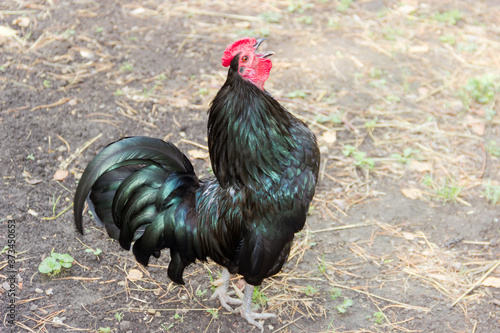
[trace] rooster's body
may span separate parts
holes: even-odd
[[[256,53],[257,41],[247,38],[233,44],[224,52],[223,65],[230,67],[227,80],[216,96],[209,111],[208,130],[208,143],[214,177],[206,180],[198,179],[189,160],[173,144],[149,137],[130,137],[114,142],[102,150],[87,167],[80,181],[75,197],[75,219],[78,230],[82,232],[82,213],[86,197],[97,218],[104,224],[110,237],[118,239],[123,248],[130,249],[133,241],[133,253],[140,263],[147,265],[151,255],[158,257],[162,249],[169,247],[171,258],[167,275],[175,282],[183,284],[182,274],[185,267],[197,260],[205,260],[209,257],[232,273],[242,274],[247,284],[241,313],[251,323],[263,329],[256,320],[271,315],[253,313],[250,309],[253,286],[259,285],[262,280],[279,272],[287,259],[295,233],[302,229],[317,180],[320,155],[314,136],[307,126],[289,113],[262,88],[269,74],[271,63],[267,54]],[[225,308],[231,309],[226,303],[240,304],[242,302],[226,296],[229,274],[223,272],[224,283],[216,292]]]

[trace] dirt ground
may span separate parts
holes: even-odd
[[[75,232],[71,205],[78,178],[89,161],[105,144],[124,136],[145,135],[172,140],[191,158],[200,177],[208,175],[209,163],[206,149],[206,109],[227,75],[219,60],[226,45],[243,36],[269,38],[263,48],[277,52],[272,58],[274,66],[265,88],[291,111],[303,119],[318,136],[322,151],[321,179],[306,228],[297,235],[289,261],[280,274],[264,282],[255,298],[264,310],[279,315],[265,322],[265,332],[500,332],[500,229],[498,203],[500,196],[500,119],[498,108],[500,85],[500,1],[393,1],[371,0],[186,1],[3,0],[0,5],[0,156],[2,177],[0,215],[0,297],[1,332],[259,332],[239,316],[225,312],[217,300],[208,300],[212,292],[210,281],[217,278],[220,268],[212,263],[198,263],[187,270],[185,287],[172,284],[167,277],[168,253],[144,269],[86,215],[84,237]],[[39,264],[53,252],[70,254],[76,261],[53,277],[38,272]],[[15,262],[9,261],[9,248],[2,246],[15,237]],[[15,301],[15,325],[9,324],[10,302]]]

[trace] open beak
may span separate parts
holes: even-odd
[[[259,38],[254,46],[255,53],[258,49],[261,44],[266,40],[265,38],[261,38],[260,40]],[[263,53],[259,53],[257,54],[259,57],[266,58],[270,56],[275,54],[275,52],[269,51],[270,52]]]

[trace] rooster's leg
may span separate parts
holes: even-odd
[[[222,282],[215,290],[213,294],[210,299],[214,299],[214,298],[218,297],[221,304],[225,309],[231,312],[235,311],[228,305],[231,304],[239,305],[243,303],[241,300],[230,297],[231,294],[235,294],[232,292],[228,293],[228,290],[230,275],[229,271],[225,267],[222,272]]]
[[[243,318],[244,318],[251,324],[259,328],[263,333],[263,325],[256,320],[261,319],[266,319],[276,317],[276,315],[268,313],[257,313],[252,311],[252,300],[253,296],[254,286],[246,283],[244,294],[243,304],[235,310],[240,312]]]

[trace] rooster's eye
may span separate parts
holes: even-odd
[[[247,62],[248,60],[248,56],[243,56],[242,58],[242,62]]]

